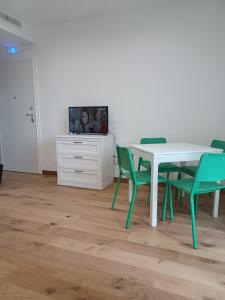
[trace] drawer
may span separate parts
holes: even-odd
[[[57,151],[58,153],[69,154],[78,154],[80,153],[85,155],[85,154],[94,156],[98,156],[100,151],[100,143],[95,141],[81,140],[77,139],[72,141],[64,140],[58,140],[57,143]]]
[[[59,167],[58,172],[59,181],[66,182],[73,184],[92,185],[98,185],[100,180],[99,181],[100,177],[98,172],[93,170],[84,170],[76,168],[60,168]]]
[[[96,156],[89,155],[85,155],[63,154],[59,154],[57,159],[58,161],[58,166],[61,167],[72,168],[91,169],[98,170],[99,168],[99,158]]]

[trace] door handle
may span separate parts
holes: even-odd
[[[27,113],[26,116],[31,117],[35,116],[33,115],[35,114],[31,114]]]

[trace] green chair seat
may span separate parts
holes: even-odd
[[[149,171],[136,171],[135,173],[136,175],[137,185],[150,184],[151,180],[151,176]],[[158,176],[158,182],[161,183],[165,182],[166,179],[161,176]]]
[[[136,183],[137,185],[141,185],[150,184],[151,180],[151,175],[149,171],[135,171]],[[131,175],[127,172],[123,172],[123,176],[127,177],[129,180],[133,181],[133,179]],[[161,183],[165,182],[166,179],[163,177],[159,175],[158,176],[158,182]]]
[[[172,163],[161,163],[160,165],[159,163],[159,167],[158,169],[159,173],[178,172],[180,171],[180,167]],[[151,165],[150,161],[146,160],[142,160],[140,163],[141,166],[149,170],[151,169]]]
[[[170,209],[170,217],[173,221],[173,212],[172,195],[171,186],[175,187],[181,191],[187,192],[190,196],[190,203],[192,223],[192,228],[193,248],[196,249],[198,244],[197,237],[196,225],[195,214],[197,209],[198,197],[199,194],[209,193],[214,192],[218,190],[225,189],[225,184],[221,182],[225,181],[225,153],[212,154],[210,153],[206,153],[202,155],[194,177],[193,179],[188,179],[174,180],[169,183],[170,187],[168,188]],[[164,202],[162,216],[162,220],[165,220],[166,216],[167,197],[165,197]]]
[[[133,191],[126,223],[124,228],[128,229],[132,215],[137,191],[139,186],[144,185],[148,185],[149,187],[149,191],[150,191],[150,187],[151,175],[149,171],[150,170],[142,171],[135,171],[133,159],[133,157],[131,153],[129,148],[123,147],[117,145],[116,148],[118,160],[119,172],[118,183],[117,181],[116,189],[112,202],[111,208],[114,209],[114,208],[118,193],[121,179],[122,175],[130,179],[129,180],[133,182]],[[168,180],[162,177],[163,176],[158,176],[158,181],[161,183],[165,183],[166,188],[165,189],[164,198],[167,197],[169,184],[168,186]],[[150,192],[148,194],[148,201],[150,205]]]
[[[203,194],[217,191],[225,188],[225,185],[219,183],[213,182],[201,182],[199,185],[198,190],[198,194]],[[190,194],[191,193],[194,182],[194,179],[182,179],[180,180],[176,180],[170,181],[170,184],[173,186]]]

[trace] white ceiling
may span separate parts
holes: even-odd
[[[38,25],[43,24],[47,24],[71,21],[78,18],[106,14],[125,10],[138,8],[140,6],[156,1],[163,1],[161,0],[0,0],[0,10],[1,10],[10,15],[23,21]]]

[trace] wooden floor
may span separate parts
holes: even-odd
[[[115,211],[109,210],[115,185],[110,186],[103,191],[99,191],[57,186],[55,177],[48,177],[18,173],[5,173],[3,182],[0,186],[0,299],[60,299],[99,300],[126,299],[137,299],[141,300],[152,299],[200,299],[204,300],[225,299],[225,204],[221,200],[220,217],[216,219],[211,218],[212,206],[212,199],[208,195],[200,199],[200,204],[197,222],[199,241],[199,250],[194,250],[191,246],[192,241],[190,220],[187,203],[183,208],[179,207],[179,203],[175,204],[175,219],[173,223],[160,221],[157,230],[149,228],[149,210],[146,199],[148,192],[144,189],[139,192],[130,230],[125,230],[123,225],[127,215],[128,207],[127,197],[128,193],[127,183],[122,185]],[[159,202],[159,214],[163,205]]]

